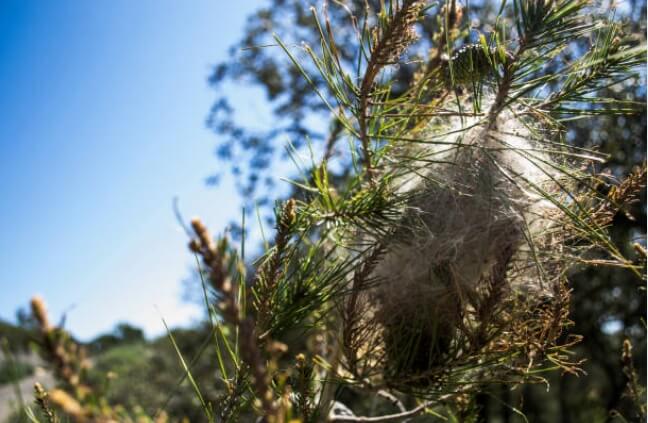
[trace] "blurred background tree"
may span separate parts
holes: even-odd
[[[127,344],[142,343],[145,341],[144,334],[142,330],[127,323],[118,323],[111,333],[103,334],[91,341],[90,346],[93,351],[100,352],[105,351],[121,344]]]
[[[244,85],[263,92],[272,128],[253,128],[237,119],[236,105],[223,96],[217,96],[206,123],[217,135],[216,156],[236,177],[240,194],[251,203],[266,205],[276,199],[275,182],[288,157],[283,151],[286,134],[297,151],[306,152],[310,149],[322,157],[336,156],[341,165],[333,170],[340,179],[344,177],[350,158],[340,157],[335,145],[343,129],[334,121],[329,121],[330,113],[298,71],[273,43],[273,32],[287,43],[319,44],[319,37],[308,2],[296,0],[273,0],[248,18],[245,31],[239,42],[229,48],[230,59],[215,66],[209,82],[218,93],[223,86]],[[621,358],[623,341],[628,338],[634,346],[634,364],[644,386],[646,370],[645,282],[626,270],[591,268],[574,272],[570,277],[573,290],[572,308],[573,332],[584,336],[583,341],[576,350],[579,358],[584,359],[586,376],[567,375],[550,379],[550,391],[544,386],[526,386],[522,391],[510,392],[505,386],[484,393],[480,400],[482,419],[496,422],[522,421],[514,409],[519,409],[533,422],[573,422],[614,420],[619,413],[632,422],[638,418],[636,407],[626,396],[627,377],[624,373]],[[646,108],[642,112],[629,116],[615,116],[565,122],[569,141],[575,145],[598,149],[610,156],[603,169],[619,179],[646,160]],[[645,191],[640,202],[615,216],[612,230],[619,249],[631,257],[637,257],[632,244],[646,245],[646,202]],[[335,31],[343,67],[352,69],[357,46],[351,15],[361,15],[366,1],[344,1],[345,7],[330,8],[329,18]],[[430,48],[439,23],[432,17],[421,23],[419,31],[424,41],[414,55],[416,61],[398,67],[393,95],[397,95],[410,85],[420,62],[439,60],[439,52]],[[632,0],[618,3],[616,17],[624,22],[626,33],[632,35],[638,45],[646,40],[646,1]],[[474,29],[464,43],[474,42],[479,33],[488,31],[481,22],[491,22],[498,6],[493,2],[477,1],[464,8],[457,19],[468,19]],[[645,73],[639,76],[607,89],[616,91],[616,97],[646,103]],[[209,184],[218,183],[218,173],[207,179]],[[323,81],[315,79],[313,83],[322,87]],[[572,51],[578,55],[578,46],[574,45]]]

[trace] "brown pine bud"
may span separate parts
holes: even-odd
[[[36,296],[31,299],[31,306],[32,312],[39,324],[41,329],[45,332],[48,332],[51,328],[48,318],[45,304],[41,297]]]
[[[86,418],[85,413],[81,405],[71,396],[66,392],[59,389],[55,389],[50,392],[49,397],[52,403],[59,407],[67,414],[73,417],[76,422],[85,422]]]

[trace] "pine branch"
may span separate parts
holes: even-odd
[[[364,154],[364,161],[369,180],[373,183],[374,178],[370,142],[370,136],[368,132],[370,99],[374,91],[374,81],[384,66],[394,62],[402,55],[409,45],[417,39],[414,26],[425,3],[421,0],[405,0],[402,5],[389,20],[385,28],[380,30],[376,29],[372,36],[374,40],[370,55],[359,90],[359,101],[357,114],[359,125],[359,135]]]
[[[42,413],[46,418],[48,423],[58,423],[58,419],[50,407],[48,394],[40,383],[37,381],[34,385],[35,401]]]
[[[226,322],[239,329],[241,346],[240,352],[243,362],[249,366],[253,379],[254,387],[256,396],[260,401],[265,418],[273,423],[278,410],[273,400],[274,395],[270,385],[270,377],[263,354],[260,348],[254,317],[249,316],[243,319],[236,297],[236,289],[227,271],[228,256],[226,250],[217,248],[204,224],[198,218],[191,220],[191,225],[197,237],[190,242],[189,246],[192,251],[202,257],[203,263],[209,271],[209,277],[212,284],[222,297],[218,307],[219,311]]]
[[[358,351],[365,343],[363,339],[367,337],[369,328],[360,324],[363,317],[364,309],[365,304],[360,303],[360,296],[365,292],[370,281],[369,278],[380,258],[385,252],[385,247],[377,244],[362,262],[354,274],[350,294],[344,307],[343,316],[342,342],[348,362],[349,369],[357,378],[358,374],[357,364],[358,358]]]
[[[256,299],[256,306],[258,314],[257,318],[258,329],[260,333],[260,339],[264,338],[269,332],[271,328],[271,321],[273,317],[273,300],[281,272],[280,268],[284,263],[292,226],[296,218],[295,211],[296,204],[294,199],[290,199],[286,203],[277,218],[277,231],[275,239],[275,245],[257,272],[253,287],[254,292]]]
[[[637,67],[645,64],[646,56],[645,46],[630,47],[629,40],[623,40],[619,25],[611,22],[596,32],[593,46],[581,57],[569,65],[561,74],[567,75],[559,89],[551,94],[537,108],[547,110],[555,110],[561,114],[578,113],[586,113],[594,104],[599,106],[611,103],[607,99],[600,99],[592,98],[591,94],[601,89],[621,82],[632,76],[632,71]],[[562,108],[558,108],[563,102],[583,104],[583,109],[569,110]],[[607,114],[615,110],[607,109]],[[554,75],[556,79],[561,75]]]
[[[633,346],[629,339],[625,339],[623,343],[623,348],[621,360],[622,364],[622,370],[626,380],[625,394],[632,402],[636,409],[638,416],[642,421],[646,420],[647,411],[646,409],[645,388],[642,387],[639,382],[639,377],[635,369],[633,361]]]
[[[647,169],[645,161],[642,166],[636,167],[631,174],[626,177],[620,184],[611,186],[605,200],[595,208],[589,210],[588,214],[593,222],[602,227],[608,226],[612,221],[615,215],[620,212],[628,213],[628,207],[638,202],[641,194],[646,186],[646,179]],[[628,215],[631,220],[634,218]]]
[[[83,376],[84,372],[89,366],[84,348],[75,343],[63,329],[52,326],[49,321],[46,308],[45,303],[40,297],[34,297],[31,301],[31,305],[32,313],[38,323],[41,337],[40,341],[42,348],[40,352],[44,360],[52,365],[55,376],[65,384],[67,388],[75,391],[89,389],[83,383]]]

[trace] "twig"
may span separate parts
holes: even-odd
[[[389,401],[402,412],[406,412],[407,410],[402,402],[395,396],[387,391],[383,390],[379,390],[378,392],[377,390],[377,395],[382,397],[388,400]]]
[[[382,422],[395,421],[401,419],[415,416],[423,412],[428,407],[434,403],[434,401],[426,401],[415,408],[407,411],[394,414],[373,417],[359,416],[334,416],[329,419],[329,422]]]

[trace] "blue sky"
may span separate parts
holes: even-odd
[[[17,0],[0,1],[0,258],[0,318],[12,319],[17,308],[26,305],[33,294],[44,296],[55,319],[67,311],[66,327],[83,339],[112,328],[117,321],[127,320],[143,327],[150,336],[163,332],[162,316],[172,325],[186,324],[200,315],[198,308],[181,300],[181,280],[188,275],[193,258],[186,252],[187,237],[178,228],[170,205],[176,195],[186,216],[201,215],[214,231],[221,230],[226,222],[239,215],[239,200],[228,177],[216,188],[205,187],[204,180],[219,165],[212,153],[218,139],[203,124],[215,95],[205,82],[212,66],[226,57],[227,47],[241,36],[246,15],[258,7],[259,1],[242,2],[153,0],[71,1],[45,2]],[[254,118],[256,98],[244,95],[237,102],[250,105],[248,113]]]

